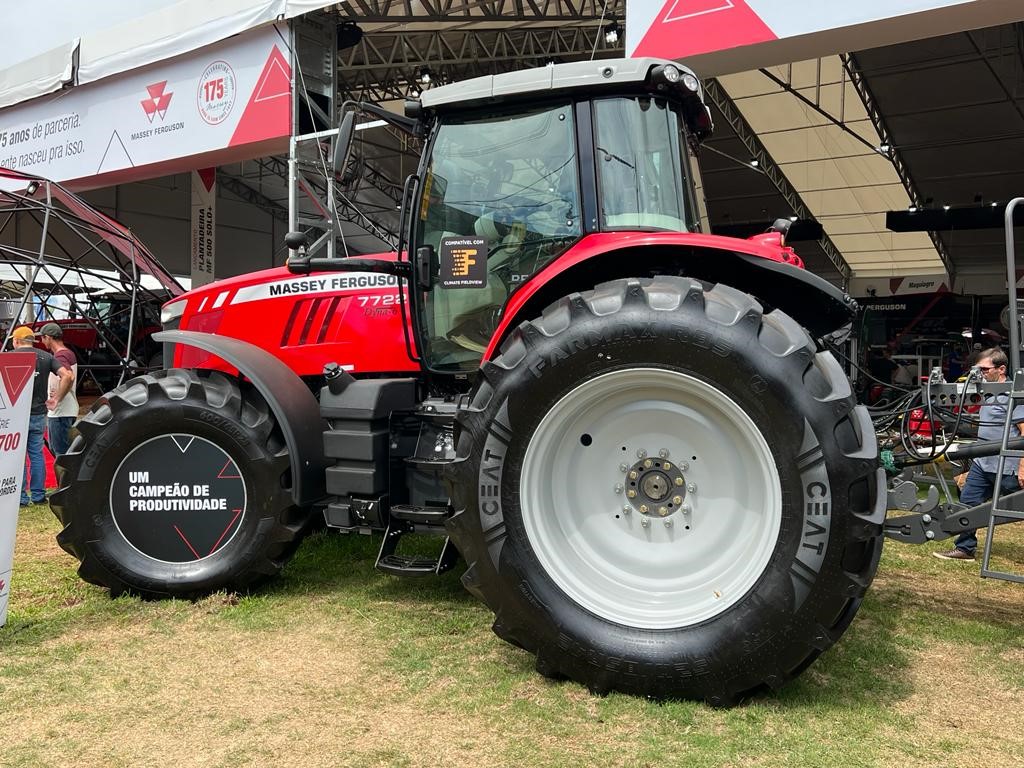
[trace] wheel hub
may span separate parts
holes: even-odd
[[[643,515],[663,518],[671,516],[682,508],[687,490],[687,486],[683,471],[689,467],[679,465],[669,460],[667,449],[660,449],[658,458],[648,458],[645,450],[638,451],[640,459],[631,466],[625,468],[626,480],[624,484],[615,484],[616,494],[625,486],[628,503]]]

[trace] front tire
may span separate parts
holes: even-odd
[[[884,492],[870,419],[854,402],[847,380],[831,355],[820,353],[796,322],[778,311],[765,315],[752,297],[721,285],[709,289],[682,277],[609,282],[586,294],[569,296],[514,333],[493,364],[486,364],[470,405],[459,417],[458,457],[450,472],[456,512],[448,528],[469,564],[464,583],[493,609],[498,636],[535,654],[540,673],[571,678],[598,692],[615,690],[648,696],[699,698],[723,706],[765,687],[776,688],[802,671],[846,630],[876,569],[880,553]]]
[[[151,597],[190,597],[222,589],[236,592],[279,572],[299,543],[308,525],[311,509],[292,504],[289,452],[265,400],[253,389],[219,373],[173,369],[140,376],[104,396],[77,425],[79,436],[57,463],[59,489],[51,499],[52,510],[65,527],[58,536],[60,546],[80,560],[79,573],[84,580],[108,588],[114,596],[127,591]]]

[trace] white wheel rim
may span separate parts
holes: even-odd
[[[540,423],[527,446],[520,481],[522,517],[528,539],[543,568],[561,590],[585,609],[607,620],[633,627],[656,629],[690,626],[716,616],[740,600],[760,578],[774,551],[781,524],[781,484],[773,456],[762,433],[739,405],[708,383],[679,372],[650,368],[614,371],[584,382],[560,399]],[[663,517],[650,503],[645,515],[636,506],[652,497],[627,498],[628,483],[639,481],[658,497],[666,483],[650,473],[660,471],[659,460],[675,470],[661,472],[671,490],[660,506],[671,506]],[[685,493],[680,494],[674,478],[682,471]],[[631,481],[628,473],[638,466],[639,477]],[[683,505],[671,504],[681,494]],[[654,465],[644,469],[645,457]]]

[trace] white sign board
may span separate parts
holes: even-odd
[[[277,139],[282,150],[291,127],[291,66],[285,28],[281,25],[265,27],[163,63],[75,88],[0,111],[0,166],[64,182],[78,181],[81,188],[141,179],[266,153],[266,142]],[[177,162],[203,154],[202,162]]]
[[[649,56],[684,60],[703,77],[802,60],[845,51],[858,50],[1020,20],[1022,14],[1020,0],[860,0],[856,2],[808,2],[804,0],[631,0],[627,3],[626,52],[633,57]]]
[[[35,373],[36,355],[32,352],[2,352],[0,356],[0,626],[6,623],[20,497],[25,469],[25,456],[32,389]]]
[[[194,288],[214,281],[216,205],[216,168],[205,168],[191,173],[191,279]]]

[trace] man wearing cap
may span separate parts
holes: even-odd
[[[45,324],[40,330],[40,336],[45,347],[62,366],[72,373],[72,385],[59,396],[60,378],[51,374],[49,378],[49,391],[57,403],[53,408],[48,405],[48,431],[51,451],[55,457],[67,452],[70,444],[70,430],[78,416],[79,407],[75,393],[75,385],[77,381],[77,360],[75,354],[63,344],[63,330],[58,324],[50,322]]]
[[[47,408],[58,404],[55,398],[47,399],[49,375],[56,375],[60,383],[56,394],[63,396],[70,390],[74,377],[71,371],[63,367],[50,353],[34,347],[35,335],[29,327],[20,326],[11,333],[15,350],[32,351],[36,354],[36,360],[26,450],[29,466],[26,470],[21,495],[21,505],[26,506],[30,503],[39,503],[45,500],[45,483],[46,471],[43,456],[43,436],[47,421]]]

